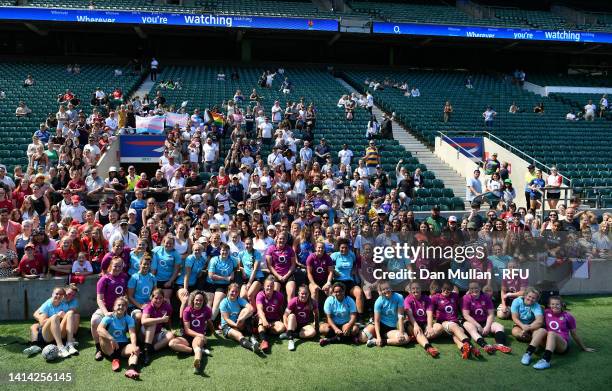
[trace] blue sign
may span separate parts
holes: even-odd
[[[122,135],[119,136],[120,160],[123,163],[157,163],[159,159],[163,154],[164,148],[165,136],[152,136]]]
[[[319,19],[276,17],[243,16],[229,15],[166,13],[135,11],[119,11],[76,9],[54,9],[23,7],[0,7],[0,20],[56,21],[61,22],[120,24],[160,25],[229,28],[246,28],[269,29],[322,31],[338,31],[338,21],[331,19]]]
[[[490,39],[506,39],[536,41],[581,42],[612,43],[612,33],[562,30],[542,30],[511,28],[479,27],[473,26],[447,25],[418,24],[414,23],[399,23],[373,22],[372,33],[385,34],[428,36],[456,37]]]
[[[484,154],[484,141],[482,137],[450,137],[444,136],[443,140],[463,154],[465,156],[473,160],[478,162],[482,161]]]

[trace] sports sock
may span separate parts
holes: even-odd
[[[536,347],[531,345],[528,345],[526,353],[528,353],[530,355],[534,353],[536,349]]]
[[[386,346],[388,342],[388,339],[386,338],[382,338],[381,341],[382,346]]]
[[[260,336],[263,341],[268,341],[268,337],[269,339],[267,332],[266,333],[265,331],[260,333]]]
[[[118,349],[114,351],[111,356],[112,359],[119,359],[121,358],[121,354],[119,349]]]
[[[128,368],[132,370],[136,370],[135,371],[137,370],[137,365],[135,364],[129,364]]]
[[[294,340],[294,331],[292,330],[288,330],[287,333],[288,339],[292,340],[293,338]]]
[[[251,350],[253,346],[252,343],[246,338],[244,337],[240,339],[239,344],[243,347],[247,349]]]
[[[101,351],[100,343],[96,343],[95,345],[96,349],[96,352]]]
[[[501,345],[505,345],[507,341],[506,336],[506,335],[503,331],[499,331],[495,333],[494,336],[496,343]]]
[[[470,339],[468,338],[466,338],[461,341],[461,342],[465,344],[466,343],[470,344],[471,346],[470,341]]]
[[[429,347],[430,348],[433,346],[429,343],[428,343],[423,347],[426,351]]]
[[[486,346],[486,342],[485,342],[484,338],[481,337],[476,340],[476,342],[477,344],[482,347]]]
[[[552,355],[552,351],[548,350],[545,350],[542,357],[546,362],[550,362],[551,360]]]

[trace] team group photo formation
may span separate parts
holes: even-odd
[[[0,382],[10,389],[181,389],[382,390],[491,387],[508,390],[574,388],[588,390],[609,388],[612,344],[607,331],[612,315],[612,105],[607,99],[612,90],[612,5],[604,1],[530,1],[182,0],[6,0],[0,6],[0,166]]]

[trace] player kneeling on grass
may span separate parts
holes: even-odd
[[[40,345],[44,345],[55,342],[59,350],[60,357],[65,358],[71,355],[78,353],[74,346],[75,325],[72,318],[73,314],[64,300],[65,294],[64,288],[57,287],[53,290],[51,298],[44,302],[33,314],[38,323],[31,326],[31,339],[30,346],[22,352],[28,356],[39,353],[42,349]],[[67,340],[65,346],[63,339]]]
[[[181,352],[190,353],[194,352],[194,373],[200,373],[202,354],[210,355],[210,351],[206,347],[207,340],[205,335],[207,327],[210,333],[213,333],[214,329],[212,321],[212,311],[207,305],[207,298],[204,292],[197,290],[192,292],[189,296],[187,304],[182,313],[183,331],[183,337],[179,337],[175,338],[176,344],[173,349]]]
[[[151,354],[168,346],[176,351],[183,352],[190,352],[191,348],[185,350],[185,346],[178,343],[173,333],[164,328],[164,326],[170,327],[172,308],[170,304],[165,300],[164,290],[160,288],[155,288],[151,295],[151,301],[143,308],[141,322],[142,326],[141,331],[144,337],[144,346],[143,365],[148,366],[151,361]]]
[[[576,328],[576,322],[574,317],[564,309],[565,305],[560,296],[552,296],[549,300],[549,304],[544,313],[545,329],[541,328],[533,332],[532,339],[527,349],[521,360],[521,364],[529,365],[532,355],[539,346],[546,347],[542,357],[533,367],[536,369],[546,369],[550,368],[550,361],[553,353],[560,354],[566,354],[570,345],[570,336],[584,352],[594,352],[596,349],[586,347],[577,333]]]
[[[468,333],[487,353],[492,354],[497,350],[506,353],[511,353],[511,348],[506,345],[506,337],[503,326],[499,323],[495,321],[493,304],[489,295],[481,291],[480,283],[476,281],[471,281],[469,285],[468,293],[462,298],[462,313],[464,320],[463,327]],[[487,344],[483,338],[493,332],[496,343],[495,345]]]
[[[138,379],[140,374],[137,370],[138,356],[140,352],[137,342],[137,336],[135,330],[135,323],[132,317],[126,314],[128,307],[128,301],[126,297],[119,297],[115,300],[112,314],[103,317],[97,329],[101,352],[112,360],[111,369],[116,372],[120,370],[120,357],[129,357],[128,362],[129,367],[125,374],[126,377],[133,379]],[[129,341],[127,336],[129,332]]]
[[[290,300],[284,313],[284,324],[287,329],[288,345],[288,350],[295,351],[295,344],[294,339],[296,336],[302,339],[310,339],[317,335],[317,329],[319,321],[318,303],[311,298],[309,288],[305,285],[301,285],[298,289],[298,295]]]
[[[235,340],[243,347],[256,353],[260,352],[259,342],[251,335],[252,327],[252,317],[254,313],[253,308],[246,299],[239,297],[239,292],[240,286],[236,283],[232,283],[228,286],[227,295],[221,302],[219,308],[221,315],[221,323],[222,333],[224,337]],[[250,339],[246,337],[250,335]]]
[[[458,312],[459,298],[458,294],[452,291],[452,284],[449,282],[443,282],[441,289],[441,293],[434,294],[431,298],[431,303],[427,313],[427,327],[424,334],[428,338],[434,338],[439,336],[445,332],[452,337],[455,343],[460,350],[463,359],[468,359],[471,354],[479,357],[480,351],[478,348],[471,346],[470,341],[463,329],[458,322]],[[434,313],[436,321],[434,322]]]
[[[357,309],[354,299],[346,295],[346,289],[344,284],[340,282],[335,282],[332,287],[332,295],[327,298],[324,304],[324,311],[326,315],[326,322],[320,324],[319,331],[322,337],[320,340],[320,346],[325,346],[331,343],[338,343],[342,342],[349,343],[354,343],[365,342],[365,336],[362,342],[358,336],[359,330],[356,324],[357,318]]]
[[[422,294],[420,282],[414,281],[409,284],[409,294],[404,301],[404,311],[406,315],[406,326],[409,334],[416,338],[417,343],[423,347],[427,353],[436,358],[439,354],[439,351],[430,344],[428,337],[425,336],[425,331],[427,328],[427,310],[430,306],[431,302],[430,296]]]
[[[286,329],[282,321],[282,316],[284,309],[284,294],[274,290],[275,278],[271,274],[265,279],[263,290],[258,293],[256,297],[256,303],[259,322],[258,327],[258,331],[262,340],[261,349],[268,354],[270,348],[269,341],[269,334],[282,334]]]
[[[512,334],[518,341],[525,342],[529,342],[532,337],[532,333],[536,330],[540,329],[543,325],[543,313],[542,308],[538,302],[540,294],[535,288],[529,287],[525,289],[524,295],[513,300],[511,307],[511,316],[514,323]]]
[[[374,307],[374,324],[370,324],[366,326],[362,333],[367,339],[367,346],[371,347],[375,346],[382,347],[386,345],[391,345],[395,346],[404,345],[409,342],[409,338],[404,329],[404,316],[403,297],[398,293],[393,292],[388,282],[383,282],[380,286],[380,295],[375,302]]]

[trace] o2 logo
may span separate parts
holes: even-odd
[[[425,315],[425,310],[421,308],[419,308],[418,310],[417,308],[416,314],[421,317]]]
[[[122,330],[114,330],[113,332],[113,336],[116,338],[118,338],[122,336],[123,332]]]
[[[151,288],[147,286],[143,287],[141,291],[143,295],[149,295],[151,291]]]
[[[448,305],[444,307],[445,312],[448,314],[452,314],[454,311],[453,307],[452,305]]]
[[[194,328],[198,328],[201,324],[201,321],[198,319],[193,319],[191,323]]]
[[[265,308],[265,309],[267,313],[274,313],[276,311],[276,307],[271,305],[270,305]]]
[[[122,295],[124,291],[124,290],[123,286],[119,285],[120,286],[115,287],[115,293],[118,295]]]
[[[557,321],[552,321],[548,322],[549,329],[556,331],[557,329],[558,331],[560,326],[559,324]]]
[[[316,273],[319,274],[323,274],[325,270],[322,266],[320,266],[316,268]]]
[[[484,312],[482,308],[477,308],[475,311],[475,315],[480,316],[484,315]]]
[[[278,262],[282,264],[288,263],[287,262],[287,257],[284,255],[279,255],[278,258]]]

